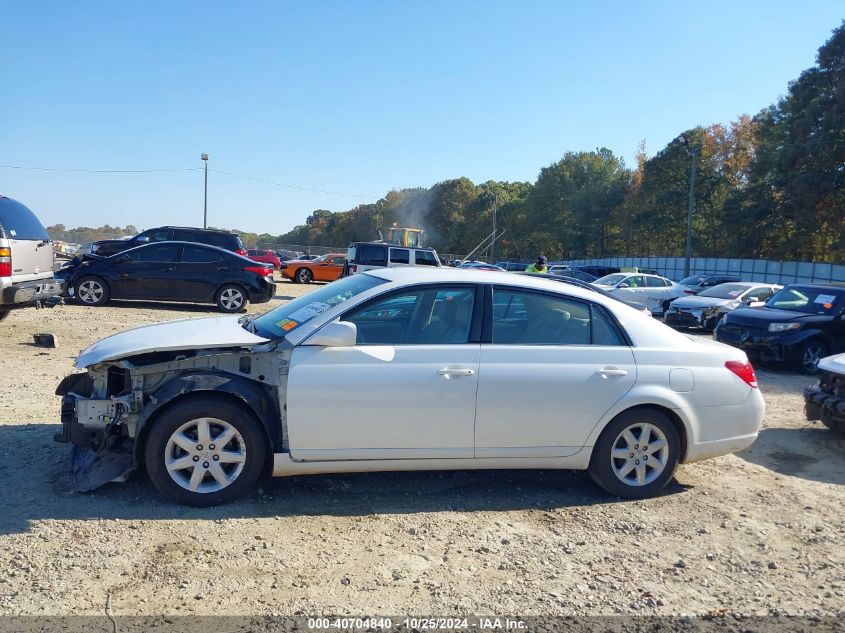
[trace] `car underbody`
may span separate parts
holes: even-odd
[[[72,467],[75,489],[88,492],[107,483],[125,481],[142,463],[145,434],[157,416],[174,403],[191,394],[213,393],[225,398],[235,399],[250,409],[261,423],[274,453],[285,451],[287,443],[284,431],[284,396],[291,349],[283,342],[267,343],[247,349],[183,350],[147,353],[92,365],[86,371],[68,376],[59,385],[55,394],[62,396],[61,414],[62,432],[55,436],[56,441],[73,444]]]

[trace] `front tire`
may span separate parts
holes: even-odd
[[[267,440],[260,423],[248,409],[233,402],[211,395],[191,396],[167,409],[154,421],[145,445],[145,463],[150,479],[162,495],[176,502],[199,507],[206,507],[226,503],[244,495],[255,486],[263,472],[267,454]]]
[[[219,289],[215,299],[215,303],[222,312],[229,313],[233,313],[241,311],[247,304],[247,297],[246,292],[241,286],[234,284],[226,284]]]
[[[823,342],[816,340],[810,340],[801,345],[796,356],[795,365],[798,370],[805,374],[812,375],[818,373],[818,361],[830,354],[828,348]]]
[[[295,276],[295,280],[299,283],[308,284],[313,281],[313,273],[308,268],[302,268],[297,270]]]
[[[90,306],[100,306],[106,304],[110,297],[110,290],[106,282],[99,277],[91,276],[84,276],[77,281],[74,288],[74,295],[78,302]]]
[[[589,470],[591,477],[605,490],[614,496],[632,499],[641,499],[655,496],[665,487],[672,477],[680,458],[681,444],[679,434],[672,421],[664,414],[656,410],[643,408],[623,412],[611,421],[602,433],[593,450]]]

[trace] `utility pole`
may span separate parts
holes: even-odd
[[[208,172],[208,154],[202,152],[201,156],[201,160],[203,160],[205,164],[204,169],[204,200],[203,229],[207,228],[207,194]]]
[[[492,260],[494,259],[494,247],[497,235],[496,219],[497,211],[497,205],[498,197],[496,193],[489,184],[486,185],[488,192],[493,195],[492,224],[492,234],[489,255],[491,263],[496,263]]]
[[[684,277],[690,276],[690,265],[692,249],[692,224],[694,209],[694,192],[697,157],[699,150],[690,147],[688,138],[682,134],[681,139],[688,154],[691,158],[691,169],[689,193],[685,254]]]

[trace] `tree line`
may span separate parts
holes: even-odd
[[[322,209],[311,212],[304,224],[280,236],[239,231],[245,244],[268,246],[288,244],[343,247],[351,241],[375,239],[391,225],[424,227],[430,244],[443,253],[465,255],[492,232],[494,210],[498,227],[506,231],[496,246],[496,258],[530,259],[541,253],[553,259],[593,258],[611,256],[682,256],[684,251],[691,166],[695,162],[693,256],[844,262],[845,258],[845,22],[819,50],[814,65],[789,84],[787,94],[755,115],[742,115],[729,124],[716,124],[679,131],[688,140],[686,145],[676,139],[649,158],[643,141],[636,156],[636,165],[629,166],[609,149],[565,153],[560,160],[542,169],[534,183],[489,181],[477,184],[464,177],[441,182],[427,188],[392,190],[380,200],[338,213]]]

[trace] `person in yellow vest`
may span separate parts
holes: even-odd
[[[546,274],[548,273],[547,258],[544,256],[539,256],[534,264],[529,265],[525,270],[525,272]]]

